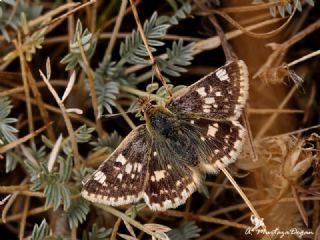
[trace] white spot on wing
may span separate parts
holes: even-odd
[[[206,104],[210,104],[215,103],[215,99],[212,97],[207,97],[209,98],[205,98],[204,100]]]
[[[141,172],[142,168],[142,164],[140,163],[138,163],[137,166],[137,172]]]
[[[216,133],[218,130],[218,128],[210,125],[209,126],[208,130],[207,135],[209,135],[213,137],[215,137]]]
[[[229,80],[229,78],[227,73],[225,69],[220,69],[216,72],[216,76],[220,79],[218,80],[225,81]]]
[[[164,178],[165,176],[165,172],[167,171],[163,170],[158,170],[160,171],[154,171],[156,181],[158,181]]]
[[[116,162],[120,162],[123,166],[125,164],[127,160],[126,159],[122,154],[119,154],[116,160]]]
[[[132,164],[128,163],[125,168],[125,172],[129,174],[130,172],[131,174],[132,168]]]
[[[117,176],[117,177],[121,182],[122,180],[123,174],[119,173]]]
[[[200,96],[204,97],[208,95],[207,94],[205,90],[205,87],[201,87],[196,90]]]
[[[196,122],[193,120],[191,120],[190,123],[193,124]]]
[[[99,171],[97,171],[94,175],[94,180],[95,180],[102,184],[105,183],[106,177],[106,176],[103,172]]]

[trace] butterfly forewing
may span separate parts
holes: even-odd
[[[100,166],[87,181],[84,185],[82,196],[90,201],[115,206],[136,202],[143,196],[145,180],[147,176],[151,147],[151,141],[145,125],[141,125],[130,133],[108,159],[101,164]]]
[[[171,111],[177,114],[183,114],[191,116],[207,118],[218,120],[237,120],[241,114],[243,108],[246,102],[248,93],[248,73],[247,68],[243,61],[239,60],[240,61],[233,61],[219,68],[215,71],[204,77],[192,85],[182,90],[172,97],[171,101],[167,104],[167,108]]]

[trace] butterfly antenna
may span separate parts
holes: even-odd
[[[244,201],[253,214],[256,219],[263,220],[258,213],[250,201],[237,183],[231,175],[226,168],[224,164],[219,161],[217,161],[216,165],[225,175],[237,191]],[[261,226],[266,233],[267,233],[267,230],[265,225],[264,224]],[[269,237],[270,240],[272,239],[269,234],[265,234]]]
[[[125,111],[125,112],[111,114],[107,114],[101,115],[101,117],[108,118],[116,117],[121,116],[132,112],[128,111]]]
[[[154,70],[152,70],[151,83],[152,85],[154,82],[154,74],[155,76]],[[151,100],[151,94],[149,91],[148,97],[149,103]]]

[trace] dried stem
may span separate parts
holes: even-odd
[[[69,41],[72,41],[74,33],[74,15],[72,14],[71,13],[68,17],[68,37]],[[72,3],[72,0],[67,0],[68,4]],[[72,8],[71,6],[68,10],[70,10],[68,11],[72,10]]]
[[[105,55],[107,56],[112,54],[112,51],[115,43],[118,36],[118,35],[123,18],[125,14],[126,7],[128,2],[127,0],[122,0],[118,16],[116,22],[115,26],[114,27],[113,32],[109,41],[109,42]]]
[[[261,10],[268,9],[273,6],[275,6],[281,2],[279,1],[274,1],[270,2],[256,5],[252,5],[236,7],[227,7],[219,8],[220,11],[227,13],[237,13],[248,12],[252,12]],[[206,16],[214,13],[212,10],[208,9],[202,9],[201,12],[196,12],[197,15]]]
[[[24,55],[22,49],[21,36],[19,30],[18,32],[18,43],[15,39],[14,42],[15,46],[17,51],[18,51],[19,56],[23,82],[24,90],[26,98],[26,105],[28,122],[29,132],[34,132],[33,118],[32,111],[32,107],[30,101],[30,93],[28,81],[26,71],[25,64],[25,60]]]
[[[35,32],[46,27],[62,21],[71,15],[80,10],[86,7],[87,6],[92,4],[96,2],[96,0],[91,0],[87,2],[75,8],[74,8],[66,13],[59,16],[54,19],[53,19],[46,24],[42,25],[34,30],[29,32],[28,35],[32,35]]]
[[[119,229],[122,219],[120,218],[118,218],[113,227],[112,233],[110,237],[110,240],[116,240],[117,233]]]
[[[47,126],[43,126],[37,130],[23,137],[18,139],[17,141],[9,143],[5,145],[0,147],[0,154],[4,153],[11,149],[12,149],[21,144],[33,138],[39,134],[47,128]],[[49,123],[52,124],[52,123],[53,122]]]
[[[299,63],[307,60],[313,57],[320,55],[320,50],[316,50],[318,51],[315,51],[302,57],[291,62],[286,65],[289,67],[291,67]]]
[[[30,198],[31,197],[27,196],[24,203],[24,208],[22,214],[22,218],[20,222],[19,233],[19,239],[23,239],[26,225],[26,221],[29,207],[30,202]]]
[[[150,58],[151,64],[153,67],[157,75],[161,81],[163,85],[164,86],[168,96],[171,97],[172,95],[168,87],[164,78],[161,73],[160,69],[148,45],[147,40],[147,39],[144,33],[143,28],[140,21],[136,7],[133,3],[132,0],[130,0],[130,2],[132,9],[133,14],[141,36],[144,43],[146,49]]]
[[[47,207],[46,209],[43,205],[42,207],[35,208],[31,210],[29,210],[27,216],[29,216],[36,215],[41,213],[46,212],[52,208],[53,207]],[[16,214],[6,217],[6,221],[4,222],[2,218],[2,220],[0,220],[0,223],[7,223],[10,222],[18,220],[18,222],[21,218],[22,214],[21,213],[17,213],[19,214]]]
[[[278,115],[278,113],[276,112],[271,115],[266,122],[259,131],[255,137],[255,139],[259,139],[263,137],[263,136],[272,125],[276,119]],[[278,108],[279,109],[281,109],[285,107],[285,106],[293,95],[298,88],[299,87],[298,85],[294,85],[290,91],[280,104]]]
[[[94,85],[94,74],[89,64],[89,62],[82,45],[80,40],[80,36],[78,34],[77,38],[78,44],[80,48],[80,52],[83,60],[84,65],[84,69],[88,77],[89,88],[92,101],[92,105],[94,112],[96,123],[96,129],[99,136],[102,137],[103,135],[103,130],[101,121],[99,117],[98,108],[98,102],[96,93]]]
[[[8,212],[10,208],[13,204],[19,193],[20,192],[17,192],[13,193],[7,202],[2,211],[1,217],[2,223],[6,223],[8,220],[7,216],[6,218],[7,212]],[[21,185],[25,185],[26,181],[27,183],[27,178],[26,178],[19,184]],[[1,224],[1,220],[0,222]]]
[[[217,161],[217,163],[216,163],[219,168],[225,175],[231,183],[235,188],[246,204],[251,211],[254,215],[256,218],[261,219],[260,215],[258,213],[250,201],[242,190],[230,174],[225,167],[221,162]],[[262,226],[265,231],[267,232],[267,230],[265,226]],[[268,234],[269,239],[271,240],[271,238]]]
[[[48,126],[47,129],[48,138],[52,141],[55,141],[55,136],[53,128],[51,124],[49,123],[51,122],[48,111],[46,110],[44,101],[43,100],[42,96],[38,88],[36,80],[33,77],[28,65],[26,65],[26,68],[30,85],[30,87],[33,93],[34,97],[36,101],[37,106],[38,106],[41,118],[42,118],[45,125]],[[32,99],[29,99],[29,100],[32,105]]]
[[[72,227],[71,232],[71,240],[77,240],[77,228],[76,227]]]
[[[224,12],[217,10],[212,10],[214,13],[222,17],[235,27],[241,30],[246,34],[249,36],[260,39],[264,39],[273,37],[275,36],[287,27],[290,22],[295,14],[297,7],[295,6],[294,10],[286,22],[276,29],[266,33],[254,33],[250,31],[247,30],[236,21],[227,14]]]
[[[65,107],[63,103],[55,90],[45,75],[40,71],[40,73],[49,90],[55,99],[58,105],[61,110],[62,115],[65,122],[68,133],[70,138],[71,146],[73,151],[74,161],[75,168],[78,169],[80,168],[80,158],[78,150],[78,147],[75,134],[73,129],[72,124]],[[46,65],[50,65],[50,61],[49,63]]]
[[[157,239],[164,239],[159,234],[154,232],[150,230],[140,223],[114,208],[104,205],[99,204],[95,204],[95,206],[96,206],[121,219],[128,222],[129,223],[133,226],[143,231],[151,236],[155,237]]]

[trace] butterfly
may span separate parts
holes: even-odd
[[[143,199],[150,209],[157,211],[164,211],[170,208],[175,208],[185,203],[187,199],[192,193],[201,188],[202,181],[205,174],[216,174],[219,170],[217,163],[221,163],[226,166],[236,160],[242,148],[246,133],[245,129],[238,121],[246,102],[248,95],[248,70],[242,59],[229,62],[191,85],[179,91],[173,95],[166,105],[157,105],[150,102],[148,98],[141,97],[138,102],[140,110],[144,115],[145,123],[132,130],[129,134],[117,148],[85,182],[81,193],[84,198],[93,202],[114,206],[135,203]]]

